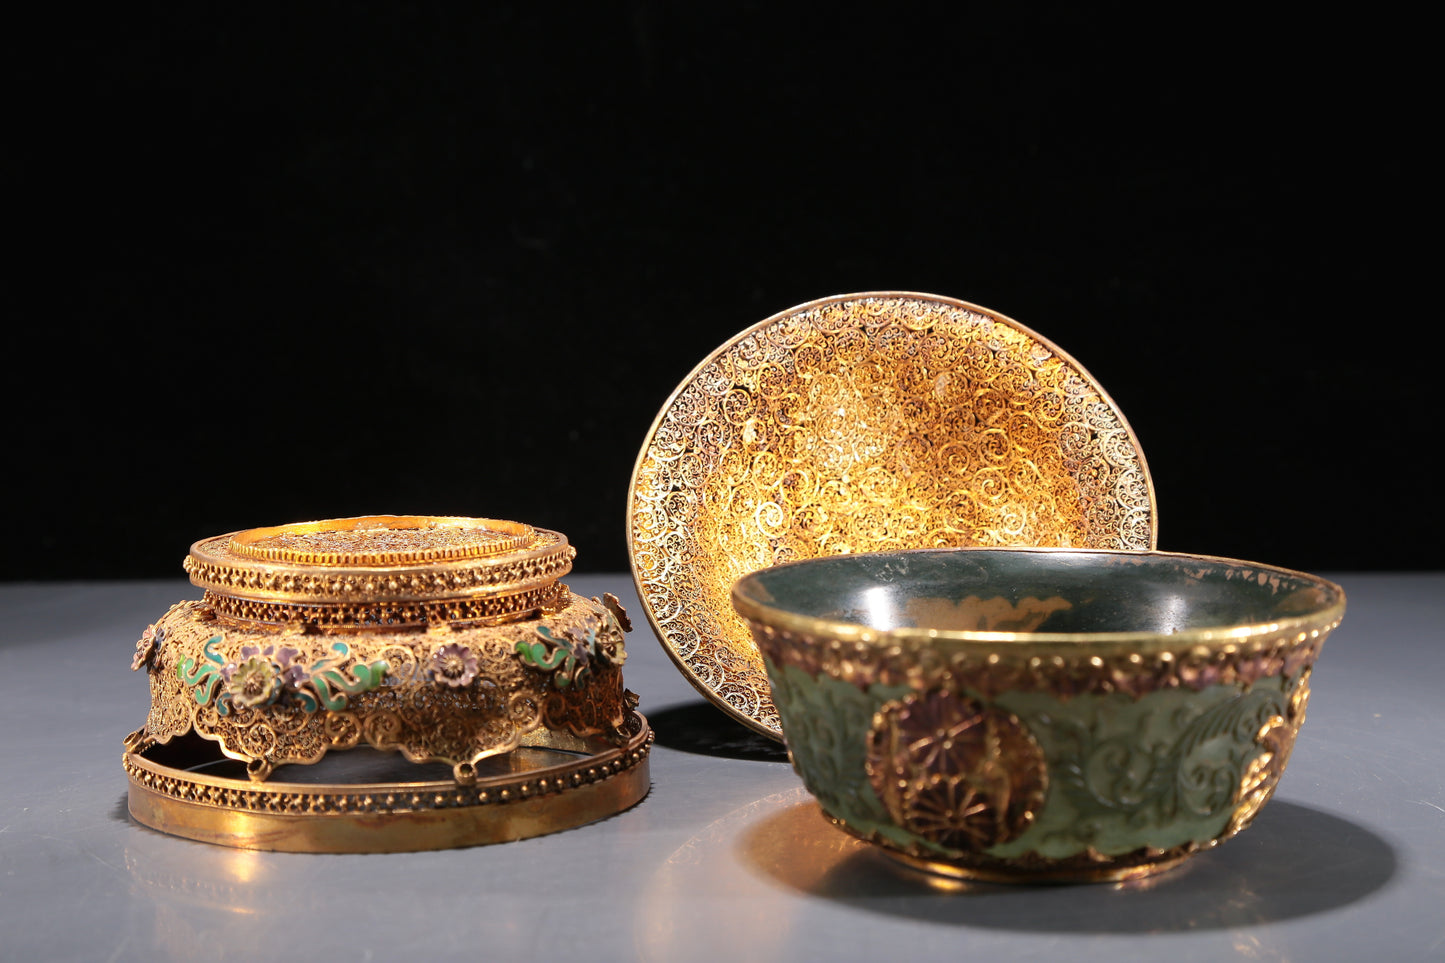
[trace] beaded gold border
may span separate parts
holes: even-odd
[[[516,593],[481,597],[363,603],[300,603],[260,600],[225,595],[212,590],[204,592],[203,601],[221,616],[253,623],[280,626],[299,624],[329,629],[374,627],[392,629],[425,626],[443,621],[458,624],[495,625],[531,617],[541,612],[555,612],[566,606],[570,594],[565,583],[553,582],[543,586]]]
[[[1059,634],[1039,632],[934,630],[907,628],[876,630],[860,624],[807,616],[761,601],[750,575],[733,586],[732,601],[764,655],[777,665],[793,665],[814,676],[822,672],[858,686],[906,684],[919,689],[934,687],[970,688],[987,698],[1012,690],[1053,693],[1064,700],[1075,694],[1122,692],[1138,697],[1161,688],[1183,687],[1202,689],[1219,683],[1250,685],[1258,679],[1293,674],[1315,662],[1325,640],[1343,620],[1346,599],[1340,586],[1314,575],[1235,559],[1178,553],[1026,548],[940,550],[946,552],[1005,552],[1017,554],[1101,556],[1101,574],[1113,566],[1145,565],[1160,560],[1223,572],[1242,579],[1290,578],[1318,593],[1314,610],[1258,625],[1189,629],[1171,635],[1148,631]]]
[[[1341,623],[1338,617],[1311,627],[1267,637],[1210,646],[1198,644],[1144,653],[1135,651],[1027,653],[1018,650],[1022,643],[1004,643],[995,649],[979,642],[947,652],[914,639],[901,639],[882,645],[858,639],[844,640],[789,631],[748,619],[759,649],[776,665],[793,665],[816,677],[820,672],[863,688],[876,684],[971,689],[990,699],[1009,691],[1048,692],[1065,699],[1075,694],[1122,692],[1137,697],[1159,689],[1181,687],[1199,690],[1215,684],[1251,684],[1259,679],[1295,673],[1315,663],[1325,639]]]
[[[226,547],[232,535],[223,535],[196,542],[183,565],[193,584],[217,593],[268,601],[351,603],[437,599],[484,594],[503,594],[562,577],[569,572],[576,553],[561,534],[537,528],[538,542],[525,550],[484,560],[469,559],[396,568],[382,567],[327,568],[322,566],[306,567],[250,560],[232,555]]]
[[[302,852],[399,852],[476,845],[520,839],[566,829],[615,814],[640,801],[650,787],[649,758],[654,736],[643,714],[632,711],[628,722],[629,738],[622,746],[555,735],[531,746],[589,753],[576,761],[483,779],[469,786],[450,781],[353,784],[259,783],[196,773],[147,758],[157,750],[125,751],[122,761],[130,783],[128,806],[133,818],[154,829],[197,840],[248,849]]]
[[[279,563],[354,566],[403,565],[494,556],[525,548],[536,535],[530,526],[510,521],[446,516],[364,516],[359,518],[297,523],[248,530],[233,534],[227,547],[231,553],[246,558]],[[267,540],[285,535],[303,535],[327,532],[381,530],[394,531],[437,529],[480,530],[494,537],[485,542],[450,548],[403,549],[379,551],[351,551],[303,550],[264,544]]]

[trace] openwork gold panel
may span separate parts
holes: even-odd
[[[928,295],[885,293],[844,296],[811,302],[768,319],[721,346],[678,387],[657,418],[637,460],[629,501],[629,551],[642,606],[668,652],[694,685],[731,715],[762,733],[782,736],[761,659],[727,594],[736,578],[780,562],[830,554],[948,546],[1063,546],[1143,550],[1156,544],[1155,504],[1148,468],[1132,431],[1103,389],[1068,355],[1016,322],[972,304]]]

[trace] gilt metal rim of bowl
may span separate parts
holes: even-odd
[[[1343,616],[1347,599],[1341,586],[1320,576],[1272,565],[1233,558],[1176,552],[1024,547],[963,547],[871,553],[801,560],[777,565],[773,570],[815,564],[837,558],[862,558],[931,553],[973,553],[1059,555],[1103,555],[1135,563],[1159,559],[1247,569],[1300,580],[1328,592],[1329,603],[1314,611],[1267,622],[1189,628],[1172,633],[1147,630],[1055,633],[1043,632],[993,631],[900,627],[880,629],[842,620],[803,615],[744,595],[743,586],[762,572],[740,578],[731,591],[732,600],[744,617],[786,631],[815,637],[882,646],[902,642],[924,642],[944,647],[1008,643],[1013,654],[1025,657],[1063,647],[1087,647],[1100,652],[1129,651],[1147,654],[1159,650],[1177,650],[1201,646],[1215,648],[1295,631],[1311,632],[1323,624],[1337,623]]]
[[[1148,549],[1157,548],[1158,510],[1153,482],[1141,444],[1123,412],[1095,377],[1068,352],[1027,326],[998,311],[956,298],[915,291],[880,290],[838,294],[814,299],[777,312],[730,337],[700,360],[665,399],[643,439],[629,482],[626,529],[630,570],[645,616],[672,662],[702,695],[736,721],[764,735],[781,741],[783,737],[772,703],[768,681],[760,659],[735,681],[749,691],[756,708],[750,713],[733,704],[720,692],[721,686],[713,687],[678,651],[672,635],[655,612],[638,563],[639,542],[634,523],[640,477],[657,434],[681,396],[710,365],[749,337],[790,317],[831,304],[873,299],[912,299],[975,313],[1008,327],[1046,349],[1084,380],[1113,414],[1128,438],[1147,492],[1149,537]],[[752,649],[752,640],[739,620],[736,644]],[[712,614],[728,624],[739,618],[730,608]],[[705,655],[691,660],[707,664]],[[722,605],[727,607],[725,590]]]

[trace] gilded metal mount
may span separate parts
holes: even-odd
[[[155,828],[238,846],[303,850],[402,849],[471,844],[550,831],[613,812],[646,794],[649,732],[622,680],[627,618],[616,598],[584,599],[560,583],[575,553],[561,534],[498,520],[427,516],[368,516],[250,530],[196,542],[185,564],[193,582],[206,590],[202,600],[177,603],[137,643],[132,666],[148,672],[152,701],[145,726],[126,739],[133,814]],[[453,768],[450,784],[311,784],[304,794],[270,780],[277,767],[318,764],[331,753],[360,747],[398,753],[411,763],[443,763]],[[391,833],[337,831],[337,819],[348,814],[395,828]],[[188,771],[228,759],[243,764],[246,781]],[[534,797],[522,830],[496,804]],[[439,819],[454,826],[440,835],[424,828]],[[521,764],[544,749],[556,759]],[[536,770],[526,778],[512,779],[517,765]]]

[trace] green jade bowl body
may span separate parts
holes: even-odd
[[[1346,600],[1339,586],[1313,576],[1246,562],[1182,554],[1051,549],[946,549],[836,556],[780,565],[739,579],[731,597],[760,647],[794,767],[833,823],[918,867],[956,877],[1008,881],[1114,880],[1149,875],[1222,841],[1247,826],[1277,786],[1305,715],[1311,670],[1325,639],[1342,619]]]

